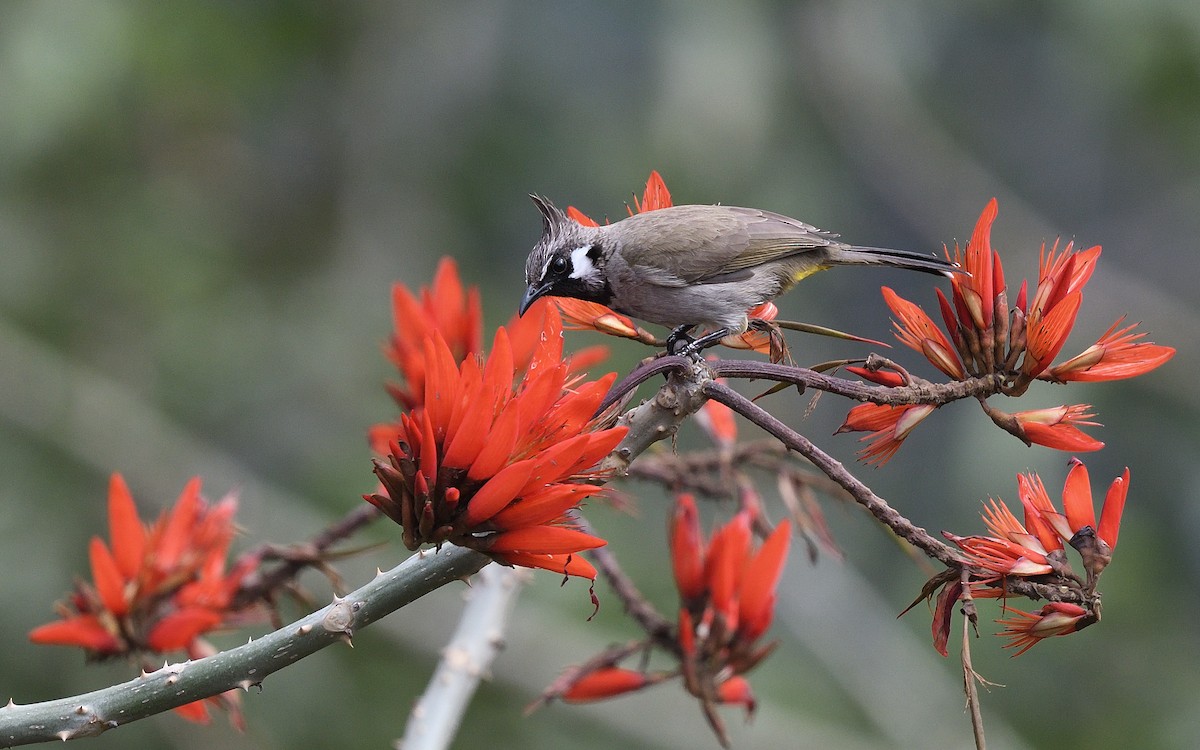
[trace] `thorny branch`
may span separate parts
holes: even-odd
[[[243,647],[179,665],[170,665],[135,680],[78,696],[23,706],[12,703],[0,709],[0,746],[87,736],[237,687],[256,685],[268,674],[407,604],[414,598],[479,570],[489,559],[471,551],[450,546],[438,554],[418,554],[390,572],[327,607]],[[649,460],[645,469],[630,471],[633,461],[655,442],[675,436],[679,426],[710,399],[726,404],[777,439],[784,448],[799,453],[899,536],[950,568],[962,572],[966,567],[957,552],[905,518],[826,453],[746,397],[716,381],[715,377],[771,380],[880,404],[944,403],[1001,392],[1003,386],[993,378],[984,377],[941,385],[910,377],[907,387],[881,387],[826,375],[804,368],[750,361],[724,360],[706,363],[679,356],[663,356],[642,364],[613,387],[597,411],[602,414],[656,374],[668,378],[651,399],[625,412],[617,422],[630,428],[627,437],[596,469],[611,476],[638,475],[665,481],[664,467]],[[250,581],[238,594],[238,603],[247,604],[269,597],[305,567],[321,564],[333,544],[352,535],[377,517],[375,509],[364,505],[304,543],[291,548],[265,546],[248,553],[281,560],[280,565]],[[594,559],[623,602],[652,638],[668,638],[672,625],[642,598],[611,556],[601,551]],[[1075,587],[1011,579],[1000,582],[1009,593],[1029,597],[1094,605]],[[751,443],[741,462],[773,466],[772,450]],[[348,622],[343,630],[330,631],[327,625],[335,614]],[[280,648],[293,649],[288,660],[276,658]],[[696,485],[692,489],[722,492],[717,486]],[[714,461],[716,454],[700,456],[697,461]],[[806,480],[832,488],[819,477]]]
[[[394,569],[377,575],[372,581],[314,613],[249,643],[199,660],[171,664],[124,683],[77,696],[33,704],[0,706],[0,743],[1,747],[86,737],[231,689],[260,685],[267,676],[333,643],[348,641],[355,632],[435,589],[473,574],[489,562],[488,558],[473,551],[448,545],[442,550],[414,554]]]

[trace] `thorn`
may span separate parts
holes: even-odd
[[[339,635],[339,639],[346,643],[349,647],[354,648],[354,645],[352,639],[352,631],[348,630]]]
[[[298,636],[302,636],[307,635],[313,630],[313,626],[311,623],[307,623],[302,625],[297,629],[296,634]]]
[[[10,697],[10,699],[8,702],[3,708],[14,708],[18,706],[20,704],[16,704],[14,700]]]
[[[377,567],[376,569],[375,576],[377,578],[383,575],[384,573],[381,569]]]
[[[54,735],[64,742],[68,741],[72,737],[72,733],[68,730],[64,730],[59,732]]]
[[[468,588],[472,587],[471,580],[471,575],[467,575],[459,578]]]
[[[90,713],[90,709],[85,705],[80,704],[75,710],[74,713],[81,715],[86,715]]]
[[[248,692],[250,687],[255,684],[248,679],[244,679],[236,683],[236,687],[241,688],[244,692]]]

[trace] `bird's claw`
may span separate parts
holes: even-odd
[[[700,359],[702,351],[716,345],[729,333],[728,329],[723,328],[712,331],[698,338],[690,337],[689,332],[695,326],[683,326],[676,328],[667,338],[667,354],[672,355],[685,356],[695,359]]]

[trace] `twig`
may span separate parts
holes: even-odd
[[[475,576],[456,631],[442,653],[442,657],[428,684],[425,692],[413,707],[402,739],[396,744],[397,750],[439,750],[450,746],[480,679],[489,673],[490,666],[504,645],[504,634],[508,617],[519,593],[522,578],[528,575],[527,571],[496,565],[487,565]]]
[[[9,704],[0,708],[0,747],[85,737],[232,689],[260,685],[267,676],[335,642],[347,642],[355,632],[441,586],[476,573],[491,560],[468,549],[446,545],[441,551],[415,554],[390,571],[378,574],[372,581],[331,604],[287,626],[244,645],[198,660],[169,665],[124,683],[72,697],[25,705]]]
[[[614,385],[596,410],[596,416],[602,414],[609,408],[642,383],[656,375],[673,371],[685,371],[691,368],[693,364],[691,360],[686,357],[675,355],[655,358],[641,364]]]
[[[986,750],[986,740],[984,732],[977,685],[977,675],[973,669],[970,650],[970,622],[967,617],[963,617],[963,631],[961,647],[961,662],[968,709],[970,714],[976,750]]]
[[[842,464],[818,448],[806,438],[793,430],[768,412],[724,384],[711,380],[703,384],[703,394],[730,407],[781,441],[789,448],[798,452],[848,492],[852,497],[901,538],[923,551],[930,557],[950,566],[960,567],[962,559],[954,549],[938,540],[900,514],[868,487],[846,470]]]
[[[379,518],[381,514],[374,506],[363,503],[339,520],[312,537],[309,541],[290,546],[294,554],[283,560],[279,566],[267,572],[257,569],[245,578],[235,596],[230,608],[235,610],[248,606],[261,599],[269,599],[274,591],[286,584],[306,567],[320,562],[325,551],[334,544],[349,537],[362,528]],[[242,559],[251,556],[261,556],[266,552],[279,550],[278,545],[264,544],[243,554]]]

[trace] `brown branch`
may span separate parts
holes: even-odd
[[[970,397],[985,397],[1000,392],[1000,384],[995,377],[978,377],[939,385],[910,375],[912,385],[893,387],[867,384],[823,374],[807,368],[749,360],[716,360],[709,364],[715,377],[772,380],[840,395],[857,401],[891,405],[932,404],[940,405]]]
[[[594,413],[599,416],[642,383],[656,375],[676,371],[686,371],[692,367],[693,363],[688,357],[676,356],[663,356],[645,361],[614,385]]]
[[[923,551],[930,557],[950,566],[961,566],[963,561],[956,551],[904,517],[853,475],[838,461],[822,451],[806,438],[786,425],[776,417],[726,385],[715,381],[707,381],[703,387],[703,394],[730,407],[778,439],[790,449],[797,451],[848,492],[859,503],[901,538]]]

